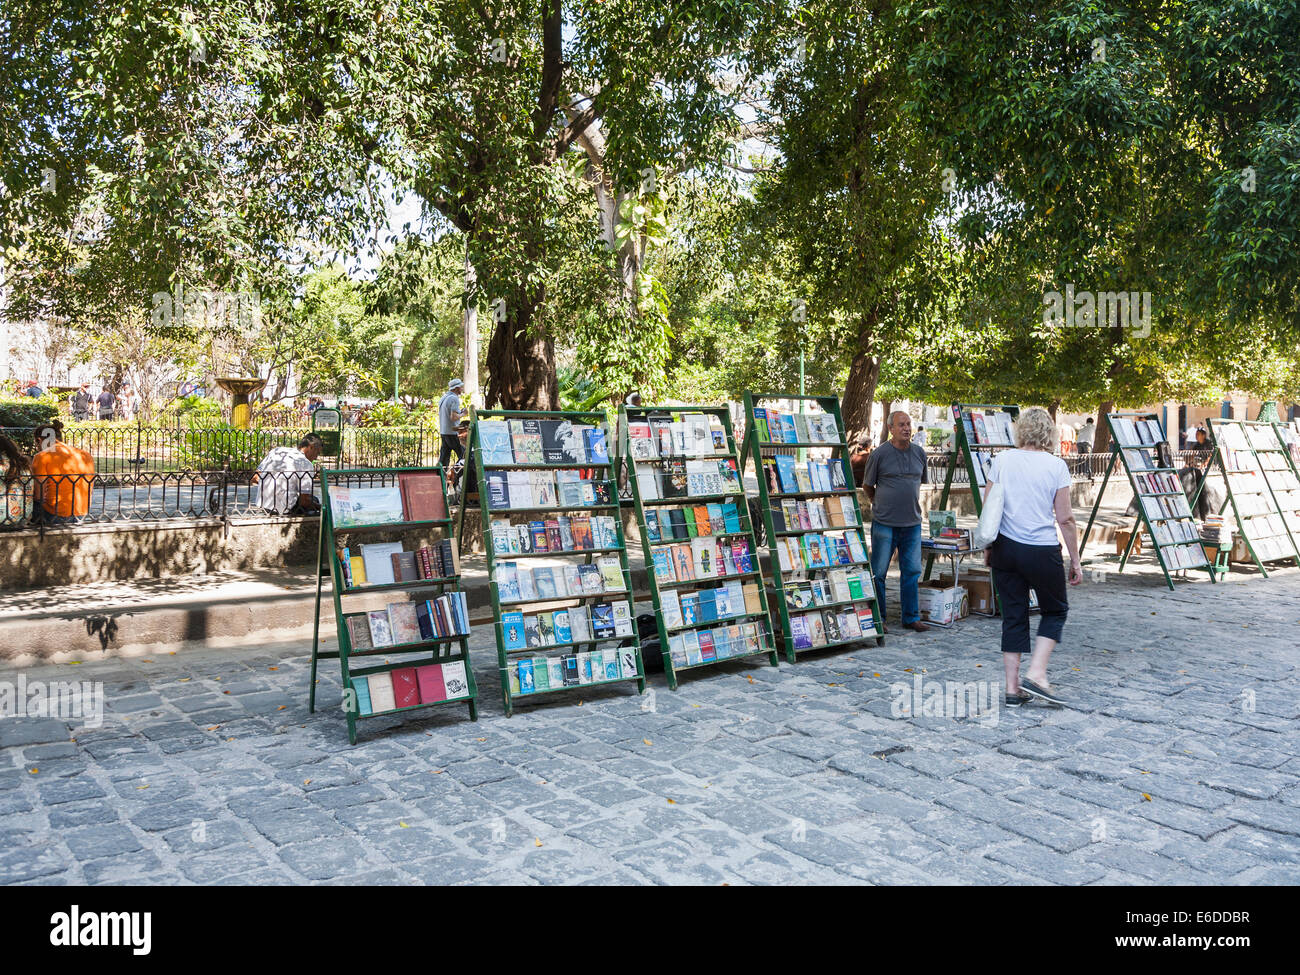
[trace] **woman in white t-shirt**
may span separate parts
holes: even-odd
[[[1052,689],[1046,674],[1051,653],[1060,640],[1068,608],[1065,573],[1057,531],[1058,524],[1070,555],[1069,584],[1076,585],[1082,581],[1076,525],[1070,498],[1071,477],[1064,461],[1052,454],[1058,433],[1049,413],[1038,406],[1022,411],[1015,425],[1016,449],[996,453],[991,466],[985,496],[995,483],[1002,484],[1003,512],[998,537],[989,550],[988,559],[1001,604],[1003,620],[1002,646],[1006,676],[1006,705],[1022,705],[1032,696],[1056,705],[1065,703]],[[1035,591],[1041,615],[1037,636],[1024,679],[1019,674],[1022,653],[1029,652],[1029,592]]]

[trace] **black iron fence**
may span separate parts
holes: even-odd
[[[167,473],[254,469],[272,448],[279,446],[296,446],[310,428],[264,427],[242,430],[225,427],[197,427],[117,423],[67,425],[62,436],[65,443],[91,453],[97,474]],[[330,448],[320,463],[333,467],[415,466],[436,463],[440,442],[436,428],[420,427],[344,427],[337,431],[320,431]],[[32,428],[0,428],[0,432],[15,440],[28,454],[36,450]]]

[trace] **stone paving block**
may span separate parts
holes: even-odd
[[[216,850],[180,858],[178,868],[182,874],[195,884],[206,885],[222,883],[237,877],[236,883],[256,884],[261,882],[256,879],[257,871],[268,871],[272,862],[261,853],[248,847],[229,846]],[[281,883],[292,883],[296,881],[282,870],[278,872],[270,871],[272,875],[281,878]]]
[[[1264,830],[1300,838],[1300,810],[1276,801],[1262,801],[1242,800],[1216,812],[1228,820]]]
[[[1203,883],[1210,879],[1208,875],[1168,858],[1126,845],[1122,846],[1108,843],[1093,844],[1079,855],[1085,862],[1104,866],[1133,875],[1151,883],[1168,884],[1196,884]]]
[[[0,844],[0,884],[12,884],[41,879],[60,873],[67,865],[66,858],[50,844],[37,845],[6,848]]]
[[[62,838],[76,859],[84,861],[136,852],[142,848],[136,837],[124,824],[113,823],[79,828],[63,833]]]
[[[48,806],[88,799],[105,797],[107,793],[88,773],[62,778],[45,778],[35,777],[41,803]]]
[[[1063,855],[1034,842],[1019,842],[989,850],[984,856],[988,859],[1003,864],[1014,874],[1026,874],[1040,882],[1078,886],[1090,884],[1102,879],[1107,875],[1106,869],[1100,865],[1077,859],[1075,854]]]
[[[246,816],[251,825],[269,841],[277,846],[314,839],[334,833],[338,828],[338,821],[320,809],[297,807],[279,807],[266,810],[255,811]]]
[[[942,811],[930,814],[927,818],[910,824],[914,830],[938,841],[946,846],[967,851],[1002,843],[1009,843],[1017,839],[1017,835],[991,823],[968,819],[962,816]]]
[[[183,826],[193,827],[198,823],[216,819],[218,810],[191,800],[180,800],[141,806],[127,815],[133,825],[146,832],[161,832]]]
[[[719,870],[703,862],[683,843],[666,840],[653,844],[614,852],[611,857],[632,872],[643,875],[652,882],[658,884],[694,884],[715,886],[724,882],[725,878]]]
[[[366,857],[361,845],[353,839],[336,837],[292,844],[278,849],[278,855],[282,861],[310,882],[315,883],[329,880],[350,873],[355,873],[365,865]]]
[[[33,745],[68,741],[71,736],[70,723],[54,718],[8,717],[0,720],[0,748]]]
[[[166,877],[171,875],[167,873],[158,857],[151,852],[142,851],[86,863],[83,868],[86,883],[90,885],[154,885],[167,883]]]
[[[1173,778],[1159,774],[1133,776],[1120,782],[1121,786],[1139,793],[1144,793],[1204,809],[1217,809],[1232,803],[1232,794],[1211,789],[1193,782]]]
[[[325,810],[334,810],[342,807],[362,805],[388,798],[387,793],[373,785],[366,783],[360,783],[330,787],[308,792],[309,801]]]

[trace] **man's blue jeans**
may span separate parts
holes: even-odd
[[[893,527],[873,522],[871,528],[871,564],[882,623],[885,619],[886,605],[885,583],[887,571],[895,550],[899,553],[901,618],[904,625],[920,620],[918,588],[921,572],[921,525],[906,527]]]

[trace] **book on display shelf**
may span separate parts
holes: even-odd
[[[356,742],[358,719],[455,700],[467,703],[471,719],[477,719],[477,690],[464,662],[468,659],[469,618],[464,594],[459,588],[460,566],[442,469],[426,468],[322,470],[322,511],[316,634],[313,640],[309,709],[315,711],[316,676],[320,659],[338,658],[345,687],[352,692],[344,701],[350,743]],[[420,694],[419,673],[423,666],[459,667],[459,693],[438,699]],[[322,649],[319,624],[323,598],[333,598],[338,650]],[[388,597],[382,607],[361,610],[351,599],[378,591]],[[362,667],[361,658],[396,652],[406,663]],[[329,576],[333,597],[323,595],[323,578]]]
[[[753,641],[732,640],[723,619],[758,625],[767,609],[759,578],[757,552],[745,497],[730,411],[725,407],[693,406],[655,407],[623,407],[620,411],[618,457],[626,472],[640,530],[661,646],[677,648],[665,656],[665,675],[674,690],[680,668],[701,666],[736,656],[764,653],[775,666],[775,652],[769,627],[754,631]],[[829,474],[818,469],[818,485],[831,482]],[[745,584],[752,586],[751,600],[745,601]],[[811,476],[805,467],[803,473],[811,490]]]
[[[741,468],[752,463],[771,557],[771,586],[782,645],[791,663],[800,651],[864,639],[883,639],[875,627],[850,626],[842,616],[856,601],[873,619],[876,595],[869,574],[869,548],[852,470],[848,464],[846,433],[837,397],[765,396],[751,393],[745,395],[746,436]],[[815,626],[811,614],[799,612],[818,607]],[[828,626],[835,639],[826,639]]]
[[[631,617],[627,583],[629,576],[609,451],[609,424],[605,412],[522,412],[480,411],[471,430],[471,446],[484,461],[479,468],[482,496],[488,499],[482,515],[503,700],[508,717],[520,696],[532,698],[571,689],[590,668],[591,654],[603,652],[600,643],[634,637],[627,668],[620,665],[613,680],[633,680],[644,691],[644,671],[634,631],[626,634],[613,617]]]

